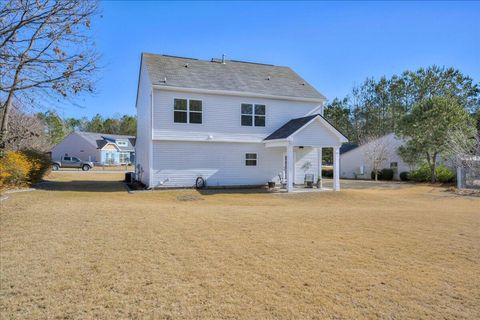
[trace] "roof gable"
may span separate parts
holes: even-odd
[[[151,83],[156,86],[197,89],[229,91],[289,97],[316,99],[320,101],[326,98],[291,69],[287,67],[230,60],[222,63],[214,59],[210,61],[162,55],[142,53],[142,62],[146,65]]]
[[[318,115],[310,115],[312,116],[308,116],[291,120],[275,131],[266,138],[264,139],[267,140],[285,139],[287,138],[305,125],[310,121],[316,117]]]
[[[74,132],[78,135],[87,141],[91,144],[100,149],[104,147],[108,143],[114,143],[118,140],[123,140],[127,142],[128,146],[118,146],[119,150],[125,151],[134,150],[135,142],[135,136],[120,135],[106,134],[101,133],[85,132]]]
[[[264,139],[265,141],[272,140],[279,140],[286,139],[296,134],[301,131],[316,119],[320,119],[329,129],[346,142],[348,139],[339,131],[325,119],[322,115],[318,114],[307,116],[300,118],[293,119],[288,122]]]

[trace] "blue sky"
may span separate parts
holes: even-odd
[[[368,77],[379,77],[434,64],[455,67],[480,82],[480,2],[251,2],[151,2],[103,1],[101,5],[103,14],[92,23],[98,51],[102,54],[97,93],[79,100],[83,108],[75,107],[62,108],[58,111],[64,116],[90,117],[98,112],[106,117],[121,114],[135,114],[135,99],[141,51],[208,59],[226,54],[228,59],[243,60],[290,66],[328,98],[342,97],[349,93],[352,87]]]

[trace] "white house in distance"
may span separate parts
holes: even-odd
[[[334,189],[339,191],[339,147],[348,140],[335,128],[323,118],[323,104],[326,98],[288,67],[223,59],[202,60],[162,55],[143,53],[141,59],[136,106],[137,110],[136,177],[150,188],[181,187],[194,187],[198,178],[202,178],[208,186],[256,186],[279,180],[279,176],[286,177],[287,191],[292,191],[294,184],[304,184],[305,174],[314,174],[315,180],[320,176],[322,147],[334,147]]]
[[[365,154],[369,147],[368,144],[361,145],[340,155],[340,168],[342,178],[355,179],[371,179],[372,166],[366,158]],[[403,141],[396,137],[394,133],[389,134],[379,138],[380,139],[379,143],[384,146],[388,150],[386,159],[382,168],[390,168],[395,170],[394,179],[399,181],[399,173],[406,171],[411,171],[412,168],[401,159],[397,152],[399,147],[403,144]]]
[[[52,148],[52,160],[58,160],[66,156],[79,158],[80,160],[93,162],[97,164],[108,165],[119,165],[135,163],[135,137],[123,135],[115,135],[98,133],[84,132],[73,132]]]

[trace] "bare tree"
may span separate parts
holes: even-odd
[[[9,120],[10,124],[10,129],[5,138],[6,149],[17,151],[27,149],[33,149],[47,152],[52,146],[48,137],[45,131],[45,124],[41,119],[34,115],[30,115],[24,112],[19,108],[14,105],[11,111]]]
[[[364,160],[369,163],[371,167],[375,177],[375,181],[378,181],[378,174],[382,168],[384,164],[390,157],[391,153],[387,140],[380,136],[373,135],[367,136],[362,139],[360,144],[364,150]]]
[[[96,63],[98,56],[95,52],[89,29],[91,19],[97,10],[97,2],[80,0],[11,0],[0,2],[0,96],[1,114],[0,143],[4,144],[8,128],[8,124],[14,101],[20,101],[24,105],[33,106],[37,105],[48,96],[59,96],[67,98],[85,91],[93,91],[93,73],[97,68]]]
[[[449,137],[446,144],[446,154],[454,163],[456,167],[461,168],[461,171],[466,174],[466,180],[480,180],[480,132],[472,136],[460,130],[449,131]]]

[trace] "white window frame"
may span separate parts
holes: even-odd
[[[126,163],[130,162],[130,152],[119,152],[119,163]],[[126,160],[128,159],[128,161],[124,161]],[[124,159],[121,158],[123,157]]]
[[[244,159],[244,163],[246,167],[254,167],[258,166],[258,153],[254,152],[246,152],[245,155]],[[248,160],[247,155],[255,155],[255,159],[249,159]],[[248,165],[247,162],[248,161],[255,161],[255,164]]]
[[[120,146],[124,147],[128,146],[128,142],[124,140],[117,140],[116,143],[119,147]]]
[[[241,113],[240,122],[241,126],[248,127],[266,127],[267,123],[266,119],[266,115],[267,105],[263,103],[241,103],[240,105],[241,109]],[[255,117],[257,116],[264,117],[264,126],[257,126],[255,123]],[[252,107],[252,113],[250,114],[243,113],[242,109],[242,105],[251,105]],[[250,125],[243,125],[242,122],[242,118],[243,116],[247,116],[251,117],[252,124]],[[264,106],[265,111],[264,114],[260,115],[261,114],[257,115],[256,112],[256,106]]]
[[[174,98],[173,105],[173,123],[176,124],[187,124],[202,125],[204,121],[203,112],[203,100],[199,99],[181,98]],[[175,100],[186,100],[187,102],[187,109],[185,110],[175,110]],[[185,122],[175,122],[175,112],[186,112],[187,114],[187,121]],[[194,113],[201,114],[201,122],[199,123],[194,123],[190,122],[190,113]],[[193,101],[199,101],[201,104],[201,111],[191,110],[190,109],[190,103],[191,99]]]

